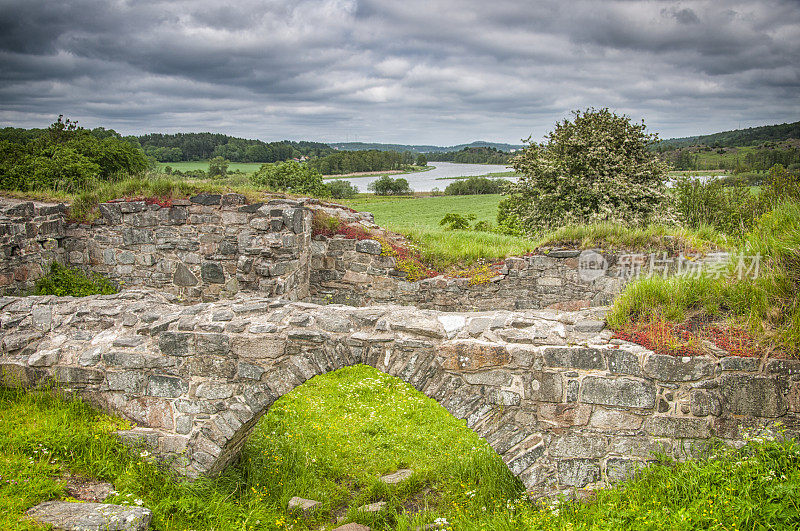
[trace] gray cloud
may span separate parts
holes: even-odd
[[[343,139],[446,144],[482,139],[515,142],[530,135],[539,138],[572,109],[607,106],[641,120],[665,137],[704,133],[736,127],[797,120],[800,113],[800,10],[796,0],[740,1],[560,1],[406,0],[242,0],[228,5],[210,1],[0,0],[0,120],[4,125],[45,126],[61,112],[87,126],[103,125],[125,132],[208,130],[268,140],[287,138],[331,141]]]

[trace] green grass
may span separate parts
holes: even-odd
[[[174,170],[178,170],[182,172],[198,170],[208,171],[209,165],[209,161],[193,161],[171,162],[158,163],[159,168],[163,170],[165,167],[169,166]],[[236,171],[238,170],[247,173],[252,173],[258,170],[263,163],[252,163],[230,162],[228,166],[228,171]]]
[[[660,224],[652,224],[645,227],[631,227],[610,223],[595,223],[583,225],[569,225],[546,233],[535,239],[535,248],[550,246],[572,246],[582,249],[600,248],[609,249],[623,249],[629,251],[688,251],[705,252],[728,248],[732,243],[731,239],[709,227],[704,227],[694,230]]]
[[[800,202],[787,202],[764,215],[736,250],[726,273],[718,276],[683,276],[646,278],[630,283],[616,299],[607,317],[610,326],[619,329],[633,323],[650,321],[661,318],[677,323],[696,316],[727,320],[738,326],[746,327],[754,337],[765,342],[767,346],[795,355],[800,354],[800,221]],[[758,257],[758,275],[748,274],[739,267],[739,256],[749,257],[745,262],[746,268],[753,264],[752,257]]]
[[[46,390],[29,392],[0,387],[0,528],[7,530],[38,530],[22,516],[26,509],[44,500],[65,496],[61,477],[67,471],[112,482],[116,491],[108,502],[143,505],[154,511],[153,530],[227,530],[332,528],[338,515],[380,529],[411,530],[442,517],[450,529],[483,530],[549,529],[788,529],[800,526],[800,446],[797,442],[755,441],[740,450],[718,449],[714,459],[676,463],[666,460],[639,473],[632,481],[601,491],[593,502],[544,505],[527,501],[519,484],[488,445],[433,401],[399,380],[362,365],[314,378],[277,401],[259,423],[244,448],[241,460],[216,479],[202,479],[192,483],[173,480],[148,461],[144,450],[126,451],[112,433],[128,427],[126,422],[98,413],[80,401],[64,401]],[[308,521],[286,512],[287,501],[294,495],[323,501],[322,511]],[[393,488],[379,483],[379,475],[411,466],[414,476]],[[385,513],[375,516],[359,515],[353,508],[378,499],[389,503]]]

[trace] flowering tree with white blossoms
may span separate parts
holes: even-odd
[[[574,111],[574,119],[556,123],[555,130],[549,133],[542,144],[527,140],[528,146],[512,160],[512,166],[521,175],[518,182],[511,186],[499,208],[498,222],[511,232],[532,234],[568,224],[608,221],[634,225],[646,223],[661,213],[659,207],[666,207],[665,182],[668,166],[647,148],[658,140],[656,134],[647,133],[644,123],[634,123],[626,116],[618,116],[606,108],[598,110],[592,108],[585,111]]]

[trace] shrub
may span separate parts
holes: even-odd
[[[388,176],[387,174],[374,181],[368,185],[368,190],[373,191],[377,195],[407,195],[413,193],[406,178],[399,178],[395,179]]]
[[[116,180],[120,174],[139,174],[147,168],[148,161],[141,149],[112,131],[105,137],[99,138],[86,129],[78,127],[77,123],[59,116],[58,120],[47,129],[27,143],[0,142],[0,188],[23,191],[48,190],[75,192],[94,185],[98,181]]]
[[[35,285],[35,295],[42,295],[71,296],[80,297],[99,294],[106,295],[117,293],[116,287],[107,279],[97,274],[88,275],[82,271],[66,267],[56,262],[53,262],[47,275],[38,280]]]
[[[478,176],[474,176],[467,179],[454,181],[445,188],[444,195],[469,195],[492,194],[498,194],[504,192],[510,183],[510,181],[503,179],[492,179]]]
[[[469,230],[470,221],[475,219],[475,214],[469,214],[466,216],[456,213],[451,213],[446,214],[439,222],[439,226],[444,226],[446,230]]]
[[[307,194],[319,197],[327,197],[329,192],[322,179],[322,174],[308,166],[293,161],[273,164],[263,164],[260,168],[252,177],[253,184],[265,186],[271,190],[278,191],[285,191],[297,194]]]
[[[520,154],[512,159],[512,166],[521,175],[517,183],[512,184],[498,216],[498,221],[504,225],[520,225],[523,232],[532,233],[571,223],[585,223],[599,221],[612,221],[627,224],[643,224],[659,215],[665,200],[665,184],[667,165],[647,148],[657,141],[657,135],[646,133],[645,124],[633,124],[626,116],[618,116],[607,109],[576,111],[574,121],[565,120],[556,124],[555,130],[547,135],[547,142],[541,145],[528,140],[529,144]]]
[[[682,178],[675,183],[675,195],[677,211],[682,222],[693,228],[698,228],[703,225],[709,225],[720,231],[730,235],[743,236],[752,226],[763,210],[758,196],[751,194],[749,188],[740,182],[726,187],[721,179],[714,179],[704,182],[696,179]]]
[[[354,198],[358,193],[358,187],[345,180],[338,179],[326,183],[331,197],[338,199]]]
[[[227,170],[229,165],[229,161],[224,158],[219,156],[212,158],[209,162],[209,168],[207,173],[209,178],[224,178],[227,174]]]

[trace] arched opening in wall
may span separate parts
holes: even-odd
[[[302,507],[286,512],[286,522],[301,527],[354,521],[375,528],[415,527],[421,525],[488,515],[501,511],[524,495],[524,487],[489,444],[437,403],[401,380],[365,365],[355,365],[312,378],[277,400],[258,422],[244,445],[239,460],[224,471],[222,476],[240,482],[251,503],[260,503],[285,511],[291,499],[296,497],[320,503],[304,511]]]

